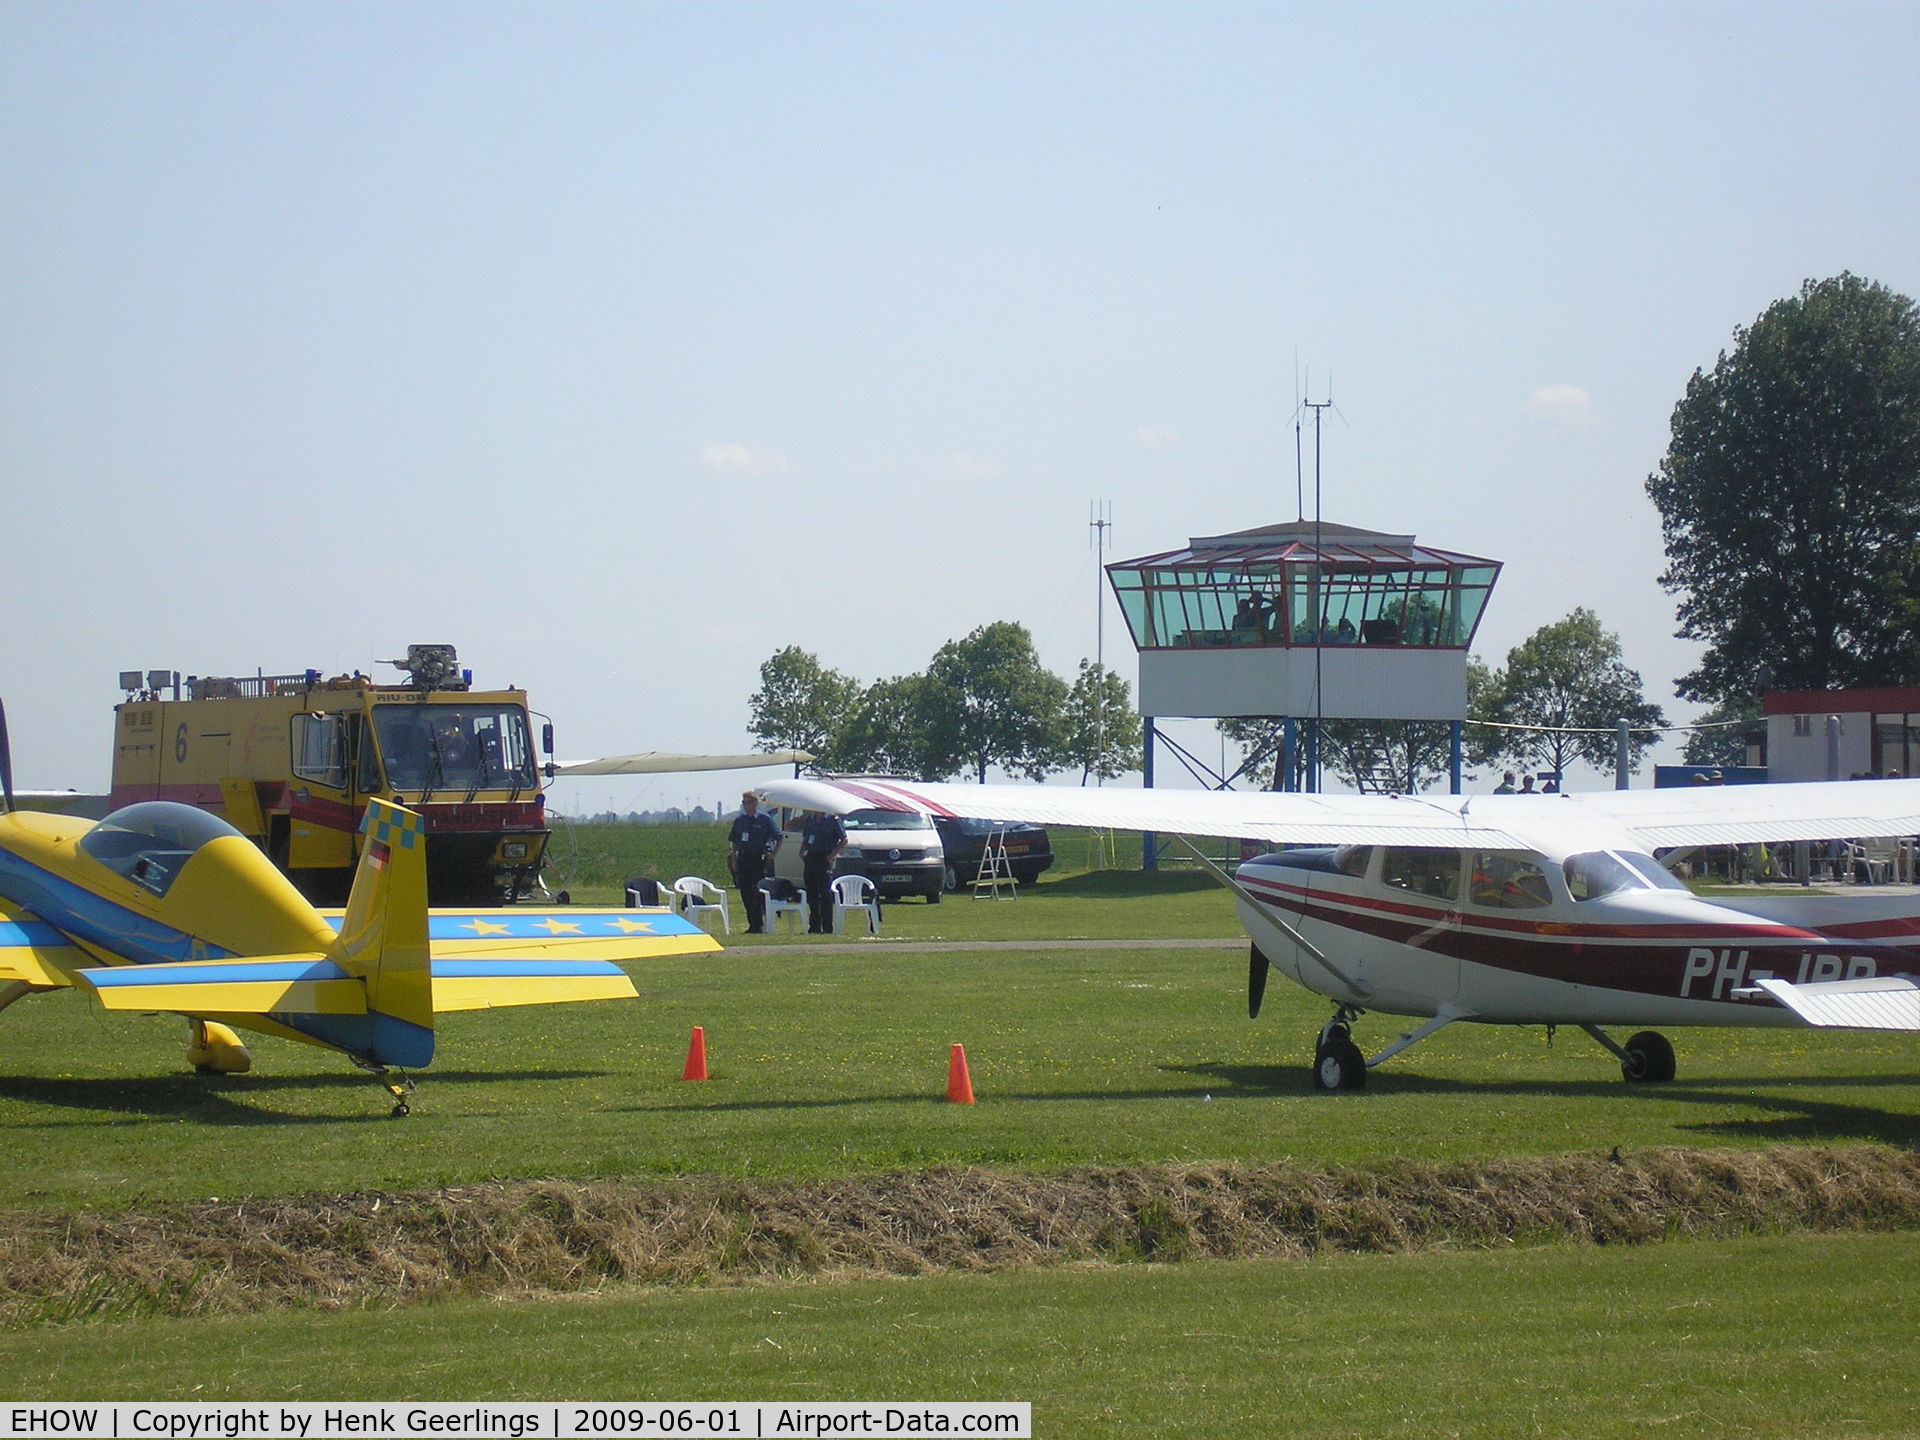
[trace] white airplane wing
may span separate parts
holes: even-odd
[[[1696,787],[1662,789],[1601,791],[1567,795],[1552,803],[1573,804],[1613,822],[1649,848],[1895,837],[1920,835],[1920,779]]]
[[[1311,845],[1368,844],[1528,848],[1527,836],[1576,817],[1598,838],[1610,827],[1648,848],[1920,835],[1920,780],[1697,787],[1682,789],[1590,792],[1557,796],[1395,796],[1018,785],[973,785],[886,780],[780,780],[756,787],[772,803],[843,812],[863,808],[907,808],[938,814]]]
[[[1796,984],[1776,979],[1760,979],[1754,987],[1790,1010],[1811,1026],[1876,1030],[1920,1031],[1920,984],[1908,975]]]
[[[1355,844],[1520,847],[1523,842],[1492,819],[1474,816],[1465,796],[1407,797],[1030,785],[975,785],[884,780],[795,780],[771,781],[754,787],[769,803],[841,813],[870,808],[913,809],[933,814],[1211,837],[1241,838],[1272,843],[1322,845]]]
[[[815,756],[795,749],[732,755],[710,755],[655,751],[556,764],[553,772],[560,776],[594,776],[730,770],[811,763]]]

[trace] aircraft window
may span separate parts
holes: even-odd
[[[114,873],[131,879],[158,895],[164,895],[195,852],[208,841],[224,836],[242,837],[237,829],[207,812],[171,802],[142,802],[111,813],[78,841],[78,848]]]
[[[917,830],[934,828],[930,817],[920,812],[879,809],[865,809],[851,812],[841,817],[847,831],[868,830]]]
[[[1648,857],[1600,852],[1590,852],[1569,857],[1562,869],[1570,892],[1576,901],[1589,900],[1624,891],[1653,888],[1670,889],[1685,887]],[[1644,861],[1651,871],[1644,870],[1634,861]]]
[[[1532,857],[1497,853],[1479,853],[1474,858],[1470,894],[1476,905],[1490,908],[1513,909],[1537,908],[1550,904],[1552,897],[1545,873]]]
[[[1373,848],[1369,846],[1354,845],[1341,847],[1335,854],[1334,861],[1336,869],[1340,872],[1356,878],[1364,877],[1369,866]]]
[[[1390,848],[1384,851],[1380,881],[1389,886],[1436,898],[1451,899],[1457,897],[1461,854],[1457,851],[1427,848]]]
[[[1682,890],[1688,887],[1651,856],[1630,852],[1618,852],[1617,858],[1624,860],[1656,888]]]

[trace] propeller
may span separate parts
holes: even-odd
[[[12,764],[3,702],[0,702],[0,793],[4,798],[4,813],[10,813],[15,809]]]
[[[1251,945],[1249,955],[1248,992],[1248,1012],[1250,1020],[1259,1017],[1271,963],[1257,945]]]

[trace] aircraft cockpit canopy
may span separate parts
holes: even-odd
[[[78,840],[78,849],[116,874],[132,880],[157,895],[165,895],[191,857],[209,841],[225,836],[244,838],[239,831],[217,816],[193,807],[166,801],[145,801],[113,811]]]

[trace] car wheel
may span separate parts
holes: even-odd
[[[943,871],[943,887],[945,891],[950,892],[958,891],[958,878],[953,865],[946,865]]]

